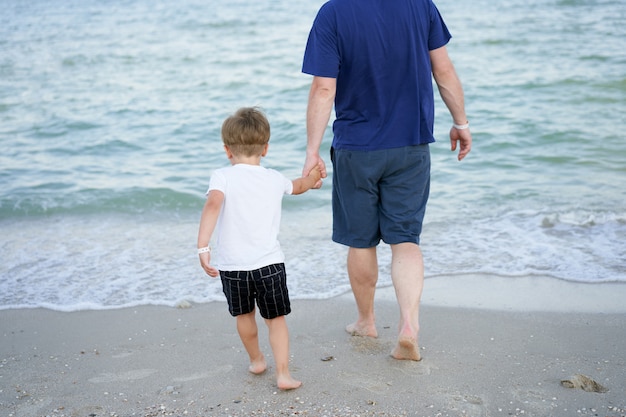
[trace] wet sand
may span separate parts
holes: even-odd
[[[394,360],[389,355],[395,343],[398,313],[391,289],[380,289],[377,298],[378,339],[349,336],[343,328],[354,319],[355,309],[351,294],[327,300],[292,300],[293,313],[288,316],[291,340],[291,374],[304,382],[300,389],[284,392],[277,389],[265,324],[259,319],[261,341],[270,367],[267,373],[256,377],[247,371],[247,358],[236,332],[234,319],[229,316],[224,302],[197,304],[187,308],[148,306],[110,310],[65,313],[43,309],[0,310],[0,415],[5,416],[374,416],[626,416],[626,307],[620,304],[626,285],[554,283],[567,286],[564,297],[553,294],[552,305],[524,307],[524,300],[547,296],[545,287],[518,282],[501,293],[500,302],[472,307],[443,299],[447,293],[453,301],[463,289],[446,288],[446,280],[427,282],[421,314],[420,362]],[[594,391],[581,384],[578,374],[598,383]],[[500,282],[475,278],[491,289]],[[595,302],[577,308],[585,294]],[[523,292],[517,286],[529,287]]]

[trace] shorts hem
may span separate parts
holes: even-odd
[[[420,237],[413,238],[399,239],[395,239],[391,240],[382,238],[377,242],[370,244],[354,243],[349,241],[349,239],[340,239],[333,237],[333,242],[346,246],[354,248],[359,248],[364,249],[378,246],[382,242],[386,244],[391,245],[406,243],[413,243],[419,245],[420,243]]]

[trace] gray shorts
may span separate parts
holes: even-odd
[[[419,244],[425,210],[429,195],[430,181],[430,151],[428,144],[374,151],[360,151],[331,149],[331,158],[333,166],[333,192],[332,196],[333,218],[333,241],[355,248],[367,248],[376,246],[382,240],[388,244],[394,244],[410,242]]]
[[[284,263],[270,265],[253,271],[220,271],[220,275],[224,293],[228,301],[229,311],[232,316],[247,314],[255,310],[255,301],[258,306],[261,316],[266,319],[271,319],[291,313],[290,302],[286,282],[286,273]]]

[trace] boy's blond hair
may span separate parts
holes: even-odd
[[[270,125],[264,113],[258,107],[245,107],[238,110],[223,122],[221,133],[224,145],[228,146],[231,152],[236,155],[251,156],[261,155],[265,149],[265,145],[269,142],[270,134]]]

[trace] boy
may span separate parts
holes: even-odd
[[[269,339],[276,365],[277,386],[280,390],[297,389],[302,383],[291,377],[288,366],[289,358],[289,337],[285,316],[291,312],[287,288],[283,253],[277,239],[280,223],[282,198],[284,194],[301,194],[314,187],[321,178],[320,167],[316,166],[307,176],[291,181],[278,172],[260,166],[260,159],[267,154],[270,135],[270,126],[264,114],[256,108],[242,108],[225,120],[222,126],[222,137],[226,154],[231,163],[230,167],[217,169],[211,178],[207,199],[203,209],[198,236],[198,251],[202,268],[212,277],[220,275],[230,314],[236,317],[237,329],[250,360],[249,371],[254,374],[262,374],[267,367],[264,355],[259,348],[258,333],[255,315],[255,301],[269,329]],[[216,229],[216,250],[212,260],[209,242]]]

